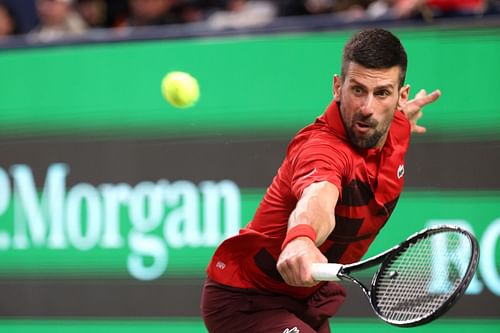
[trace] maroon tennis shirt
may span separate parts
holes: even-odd
[[[321,284],[314,287],[293,287],[286,284],[277,270],[276,265],[287,230],[288,219],[304,189],[314,182],[328,181],[338,187],[340,195],[335,211],[336,226],[328,238],[320,247],[321,252],[332,262],[346,264],[360,260],[378,233],[390,217],[402,190],[404,178],[404,157],[409,145],[410,131],[410,124],[401,111],[396,111],[385,143],[382,148],[362,149],[352,146],[348,140],[337,103],[333,102],[322,116],[318,117],[314,123],[301,130],[289,144],[286,156],[277,174],[268,188],[251,222],[236,235],[224,241],[217,249],[207,268],[208,277],[214,281],[231,287],[257,289],[288,295],[300,299],[310,296]]]

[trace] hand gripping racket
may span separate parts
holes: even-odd
[[[313,264],[312,273],[314,279],[320,281],[331,281],[348,280],[355,283],[364,291],[375,313],[383,320],[393,325],[406,327],[419,325],[427,323],[435,319],[444,313],[462,296],[470,282],[477,268],[479,257],[479,249],[477,241],[469,232],[458,227],[445,225],[426,229],[411,236],[400,244],[378,255],[359,262],[345,265],[337,264]],[[366,287],[363,283],[349,274],[381,264],[372,279],[370,288]]]

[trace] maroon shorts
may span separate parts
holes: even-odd
[[[269,333],[311,333],[315,332],[322,333],[330,332],[328,319],[336,313],[345,298],[345,289],[338,284],[331,282],[325,284],[306,300],[300,301],[287,296],[267,293],[260,291],[234,288],[222,285],[208,279],[203,288],[201,307],[202,314],[206,327],[210,333],[264,332]]]

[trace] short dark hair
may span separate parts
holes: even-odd
[[[396,66],[400,66],[400,88],[404,84],[407,66],[407,55],[405,50],[399,39],[393,34],[385,29],[375,28],[361,31],[352,36],[350,40],[345,44],[343,54],[341,73],[342,77],[345,77],[348,66],[350,62],[354,62],[365,67],[373,69],[384,69]]]

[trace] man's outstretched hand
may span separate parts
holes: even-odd
[[[411,125],[411,132],[413,133],[422,134],[426,132],[426,128],[417,124],[417,121],[422,117],[423,113],[423,107],[427,105],[436,101],[441,95],[440,90],[435,90],[427,95],[426,91],[423,89],[416,94],[414,99],[407,101],[401,108],[403,112],[409,121]]]

